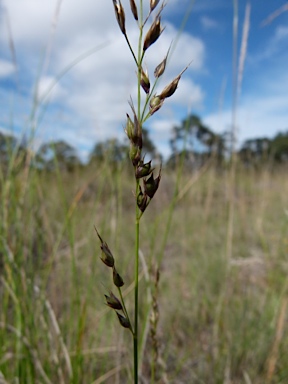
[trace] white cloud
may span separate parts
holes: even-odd
[[[276,27],[273,33],[270,37],[265,43],[265,47],[260,51],[256,53],[250,54],[249,60],[254,64],[256,64],[264,60],[275,59],[276,55],[287,52],[288,26],[279,26]]]
[[[156,147],[164,157],[166,160],[169,156],[170,152],[169,139],[171,139],[172,130],[171,129],[174,125],[178,125],[179,123],[173,114],[167,114],[162,115],[160,119],[152,119],[150,126],[151,130],[149,131],[152,140]]]
[[[4,135],[8,135],[8,136],[12,135],[13,137],[13,132],[10,132],[12,131],[1,126],[0,127],[0,132],[4,134]]]
[[[187,107],[200,108],[202,107],[202,103],[204,99],[204,93],[199,85],[196,85],[192,80],[188,78],[183,76],[180,81],[179,84],[178,88],[176,92],[171,99],[172,103]],[[167,103],[171,101],[167,99],[165,102]]]
[[[61,100],[63,97],[67,96],[67,93],[62,86],[58,83],[56,78],[52,76],[44,76],[39,79],[38,84],[38,96],[39,100],[48,98],[49,102],[53,102]]]
[[[4,0],[3,3],[5,12],[4,17],[8,18],[11,29],[14,42],[19,42],[30,43],[32,47],[36,41],[43,43],[47,42],[48,33],[52,18],[54,5],[53,2],[40,2],[33,0],[26,0],[20,2],[16,0]],[[7,32],[5,29],[6,25],[2,22],[2,36],[7,38]]]
[[[286,39],[287,42],[288,34],[288,27],[286,26],[281,26],[281,25],[277,27],[275,34],[275,40],[280,41],[278,40]]]
[[[90,57],[86,59],[75,67],[72,72],[73,83],[67,102],[69,108],[81,115],[85,115],[94,129],[94,140],[101,140],[110,135],[119,135],[119,130],[125,119],[125,113],[130,110],[127,102],[131,95],[135,100],[136,92],[136,71],[134,62],[122,36],[117,29],[115,33],[110,32],[110,43]],[[157,87],[159,91],[177,76],[186,65],[195,57],[190,67],[183,75],[179,84],[179,88],[173,97],[173,102],[179,105],[187,105],[187,102],[201,104],[203,97],[203,91],[189,79],[189,72],[201,70],[204,60],[204,46],[201,41],[187,34],[183,34],[167,66],[166,72]],[[152,81],[154,69],[162,60],[165,56],[172,40],[178,32],[171,26],[167,26],[159,41],[147,51],[147,56],[144,60],[144,66],[147,66]],[[58,57],[58,67],[69,61],[77,49],[78,42],[73,41],[63,48]],[[136,46],[137,29],[130,31],[132,45]],[[163,110],[169,105],[170,100],[163,106]]]
[[[205,30],[218,29],[220,27],[218,22],[215,20],[207,16],[202,16],[200,19],[202,26]]]
[[[237,139],[240,144],[244,140],[259,137],[273,137],[278,131],[288,130],[288,96],[262,96],[258,95],[258,97],[254,96],[253,99],[247,97],[239,107],[237,110],[237,120],[236,125],[237,135],[236,133]],[[203,119],[203,122],[214,131],[220,133],[231,129],[232,123],[232,113],[231,109],[226,109],[221,113],[216,113],[208,115]]]
[[[4,78],[9,76],[16,71],[15,65],[12,63],[6,60],[0,59],[0,78]]]

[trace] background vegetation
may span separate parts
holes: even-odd
[[[288,345],[287,317],[288,191],[287,167],[288,153],[288,133],[280,133],[272,139],[262,138],[246,141],[239,150],[235,165],[235,180],[230,175],[231,141],[228,134],[220,136],[202,124],[198,116],[189,116],[180,127],[174,127],[174,139],[171,143],[172,154],[165,164],[158,194],[149,207],[143,220],[141,245],[142,263],[140,279],[144,320],[148,304],[156,301],[159,320],[154,340],[145,327],[143,336],[142,375],[143,383],[149,383],[151,360],[150,346],[157,341],[157,383],[286,383],[288,379],[287,355]],[[0,277],[0,383],[122,383],[131,381],[131,350],[127,349],[127,334],[104,304],[104,295],[112,284],[99,257],[99,244],[93,227],[95,223],[121,262],[122,274],[127,282],[125,293],[132,306],[133,274],[133,234],[128,231],[135,208],[130,204],[131,184],[126,144],[113,140],[96,144],[87,165],[81,163],[74,148],[63,142],[44,144],[35,155],[24,142],[20,143],[12,136],[1,134]],[[158,151],[146,134],[146,148],[142,151],[155,155]],[[160,282],[156,296],[154,277],[158,262],[160,266]],[[232,231],[229,222],[229,211],[233,206]]]

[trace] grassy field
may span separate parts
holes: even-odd
[[[131,98],[125,129],[130,145],[130,157],[135,169],[125,164],[110,165],[106,157],[101,163],[77,168],[72,172],[61,170],[55,161],[55,170],[50,172],[33,168],[33,155],[23,150],[23,162],[12,154],[0,164],[0,384],[80,384],[121,383],[162,384],[172,383],[219,384],[276,384],[288,382],[288,277],[288,188],[287,169],[261,167],[243,169],[232,154],[231,166],[217,167],[212,164],[213,152],[208,164],[193,172],[163,168],[160,186],[155,198],[161,171],[155,172],[149,187],[151,164],[144,161],[143,130],[147,120],[162,107],[165,100],[173,95],[187,66],[158,94],[154,93],[154,87],[165,69],[167,56],[154,70],[155,84],[151,83],[143,68],[145,51],[155,43],[164,30],[160,19],[163,3],[147,32],[143,32],[147,20],[143,13],[143,1],[139,3],[139,21],[135,2],[130,0],[130,8],[139,28],[138,52],[132,49],[126,31],[124,10],[121,2],[113,1],[116,20],[132,54],[137,74],[135,105]],[[250,7],[247,3],[240,56],[237,66],[237,30],[233,30],[234,50],[232,141],[236,135],[238,98],[240,94],[247,45]],[[118,271],[125,281],[124,287],[113,282],[100,250],[106,241],[113,254],[113,272]],[[107,299],[113,297],[111,290],[121,298],[120,308],[131,332],[121,326]],[[45,103],[51,88],[42,100],[35,98],[30,118],[32,129],[38,129],[37,113]],[[86,55],[75,60],[57,77],[57,81]],[[159,1],[150,0],[149,18]],[[238,13],[234,2],[234,20]],[[137,242],[140,228],[140,248]],[[146,166],[147,174],[140,174]],[[144,101],[141,86],[146,94]]]
[[[143,383],[150,383],[151,364],[156,360],[156,383],[288,383],[287,283],[288,225],[288,189],[287,170],[270,171],[266,170],[238,169],[233,183],[227,170],[215,170],[212,166],[197,173],[183,175],[178,180],[176,171],[164,170],[159,191],[143,217],[140,239],[141,260],[140,273],[140,295],[141,375]],[[105,164],[68,173],[62,172],[41,173],[27,167],[16,173],[1,170],[0,304],[0,383],[123,383],[132,381],[132,363],[131,336],[128,331],[120,327],[116,316],[105,304],[104,296],[112,287],[111,278],[100,258],[99,241],[94,229],[95,224],[117,257],[121,274],[125,280],[124,291],[128,308],[133,305],[134,237],[134,206],[131,198],[133,181],[128,170],[121,165],[113,171]],[[155,276],[158,265],[160,273],[159,289],[155,289]],[[155,332],[151,334],[148,324]]]

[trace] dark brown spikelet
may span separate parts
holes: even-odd
[[[147,207],[148,205],[148,198],[147,194],[142,192],[141,185],[140,188],[137,198],[137,203],[138,207],[141,211],[143,213]]]
[[[130,7],[135,20],[138,21],[138,13],[135,1],[134,0],[130,0]]]
[[[155,68],[154,72],[154,76],[157,78],[158,78],[164,73],[166,65],[167,59],[167,57],[165,57],[161,63]]]
[[[106,242],[102,239],[97,230],[96,227],[94,227],[97,234],[101,243],[101,245],[100,247],[102,251],[101,259],[104,264],[109,267],[114,267],[114,259],[113,255],[108,246]]]
[[[159,78],[164,72],[166,67],[167,60],[171,46],[170,44],[170,46],[165,57],[159,65],[155,68],[154,73],[155,78]]]
[[[151,166],[151,161],[150,161],[146,163],[142,160],[141,159],[136,169],[135,173],[136,179],[138,179],[149,175],[153,170],[153,169]]]
[[[125,328],[131,329],[131,325],[128,319],[122,315],[120,314],[116,311],[116,313],[118,317],[119,321],[122,327],[123,326]]]
[[[125,127],[125,132],[129,140],[134,141],[135,141],[134,135],[135,137],[134,129],[134,125],[129,115],[127,114],[126,113],[127,118],[126,129]]]
[[[157,6],[160,0],[150,0],[150,12],[152,12]]]
[[[142,89],[146,92],[144,93],[148,94],[150,90],[150,83],[148,75],[148,71],[144,72],[144,71],[141,67],[141,75],[140,82]]]
[[[164,98],[163,101],[158,95],[154,95],[151,99],[149,104],[150,108],[150,110],[149,111],[151,116],[161,108],[164,102]]]
[[[141,126],[138,121],[136,114],[134,114],[134,124],[132,121],[129,115],[127,113],[127,121],[125,129],[125,132],[131,143],[133,143],[138,150],[138,148],[141,149],[142,147],[142,131]]]
[[[136,167],[141,159],[141,149],[139,149],[139,147],[132,142],[130,143],[129,156],[130,158],[134,167]]]
[[[163,100],[171,96],[175,93],[176,89],[177,89],[180,78],[180,76],[177,76],[171,83],[164,88],[164,90],[160,93],[159,98]]]
[[[190,64],[189,64],[171,83],[167,85],[161,93],[160,92],[159,98],[162,100],[171,96],[174,94],[178,86],[179,81],[183,73],[186,71]]]
[[[144,179],[144,193],[146,194],[152,199],[158,189],[161,178],[161,169],[160,169],[158,177],[155,180],[152,172],[152,174],[148,179]]]
[[[137,117],[132,101],[130,102],[129,103],[131,108],[134,116],[134,132],[133,137],[130,139],[141,151],[143,143],[142,140],[142,127]]]
[[[116,18],[121,31],[124,35],[126,35],[125,20],[125,14],[124,9],[122,5],[120,0],[111,0],[113,1]]]
[[[163,31],[164,30],[161,25],[161,17],[159,16],[158,15],[152,24],[145,37],[143,46],[143,50],[146,51],[151,45],[155,43]]]
[[[119,299],[110,291],[110,295],[105,295],[107,305],[111,308],[117,310],[123,310],[122,304],[121,303]]]
[[[113,281],[115,286],[119,288],[123,286],[124,284],[124,282],[122,278],[118,272],[117,271],[114,265],[113,270]]]

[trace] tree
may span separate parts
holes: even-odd
[[[270,158],[271,150],[271,140],[265,137],[261,138],[257,138],[246,140],[243,144],[238,153],[238,155],[242,162],[246,165],[257,165],[261,164],[266,161]]]
[[[27,152],[26,146],[24,140],[21,144],[15,136],[11,135],[7,135],[1,132],[0,133],[0,159],[1,165],[6,169],[9,163],[12,158],[14,159],[13,164],[13,169],[19,170],[24,163],[26,158]]]
[[[96,143],[90,155],[89,163],[96,162],[101,162],[106,161],[112,164],[118,164],[122,162],[127,159],[128,153],[128,146],[120,142],[117,138],[112,138],[102,142]]]
[[[90,163],[95,161],[100,162],[107,161],[111,164],[115,165],[120,163],[126,160],[129,155],[129,144],[126,140],[123,144],[116,138],[112,138],[105,141],[96,143],[90,154],[89,159]],[[149,136],[149,131],[143,127],[142,130],[143,147],[142,150],[143,154],[153,158],[157,155],[157,150]]]
[[[215,134],[214,132],[202,123],[200,118],[195,115],[190,115],[187,119],[183,120],[181,126],[177,126],[173,128],[173,138],[170,142],[172,153],[171,157],[168,162],[172,165],[175,164],[177,158],[185,151],[185,164],[189,167],[197,168],[202,165],[206,161],[213,156],[218,162],[222,161],[225,155],[226,146],[225,143],[224,136]]]
[[[283,133],[278,133],[273,139],[271,143],[271,153],[273,158],[276,163],[287,163],[288,161],[288,131],[287,131]]]
[[[10,135],[5,135],[4,133],[0,132],[0,154],[1,164],[5,164],[7,165],[12,154],[16,149],[17,151],[17,140],[14,136]]]
[[[59,141],[53,142],[53,141],[44,144],[40,147],[35,157],[36,167],[49,170],[53,170],[56,168],[63,170],[74,171],[75,167],[81,165],[81,163],[77,155],[76,149],[64,141]]]
[[[275,135],[273,139],[263,138],[257,138],[246,140],[243,144],[238,153],[239,157],[245,165],[257,165],[257,166],[265,164],[268,160],[274,162],[275,164],[284,163],[288,162],[288,131],[286,132],[281,132]]]

